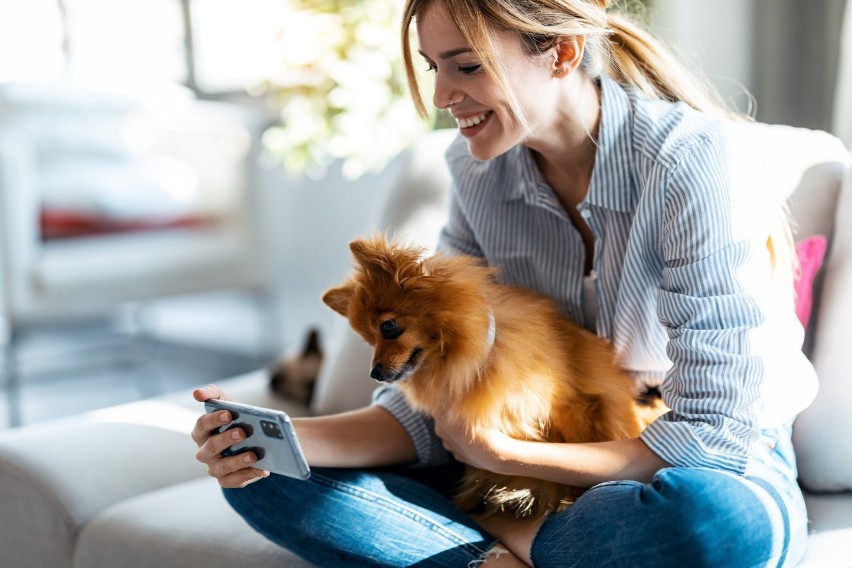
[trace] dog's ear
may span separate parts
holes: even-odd
[[[372,241],[361,239],[357,239],[350,242],[349,247],[354,259],[356,263],[364,268],[369,268],[386,270],[388,253],[386,244],[376,238]]]
[[[354,292],[354,287],[350,284],[346,284],[336,288],[329,289],[322,297],[323,302],[335,311],[345,317],[348,317],[349,308]]]

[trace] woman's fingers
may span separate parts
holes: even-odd
[[[225,476],[218,478],[219,485],[224,488],[243,488],[250,484],[270,476],[268,471],[252,468],[243,468]]]
[[[221,453],[246,438],[243,428],[235,427],[219,433],[219,429],[230,424],[233,418],[227,409],[204,414],[198,418],[191,434],[192,439],[197,445],[196,459],[207,466],[208,474],[216,479],[222,487],[229,488],[243,487],[269,475],[266,471],[252,467],[257,460],[256,453],[249,451],[233,456],[225,456]],[[193,397],[201,403],[211,399],[232,400],[226,393],[213,384],[193,391]]]

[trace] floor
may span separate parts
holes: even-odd
[[[27,330],[22,336],[18,348],[21,376],[17,397],[0,388],[0,428],[12,427],[17,423],[25,425],[158,395],[163,393],[206,384],[265,366],[273,359],[271,349],[261,340],[264,322],[257,304],[252,297],[236,293],[221,293],[186,297],[129,308],[106,321],[54,325]],[[13,407],[10,400],[19,402]]]

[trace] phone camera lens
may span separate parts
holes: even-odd
[[[266,436],[276,438],[283,439],[283,434],[278,424],[265,420],[261,420],[261,424],[263,432]]]

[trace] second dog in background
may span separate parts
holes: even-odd
[[[494,269],[483,266],[479,258],[438,255],[424,259],[420,249],[406,247],[377,238],[350,242],[356,269],[345,283],[324,293],[323,302],[348,319],[354,330],[374,348],[371,375],[377,381],[398,384],[413,407],[432,415],[438,408],[462,421],[470,432],[493,428],[517,439],[550,442],[594,442],[636,437],[646,425],[633,394],[633,379],[617,367],[611,345],[562,317],[555,303],[533,292],[496,283]],[[581,493],[582,489],[530,478],[505,476],[468,467],[455,503],[465,511],[485,513],[505,512],[520,516],[541,515],[567,506]]]

